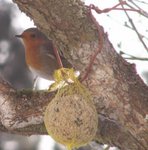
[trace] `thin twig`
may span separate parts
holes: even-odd
[[[133,60],[146,61],[148,61],[148,58],[144,58],[136,57],[128,57],[130,58],[126,57],[123,57],[124,59]]]
[[[133,28],[126,23],[125,22],[124,26],[132,30],[135,30]],[[148,40],[148,37],[147,37],[144,35],[140,33],[139,33],[141,37],[142,38],[146,38],[144,39]]]
[[[140,10],[143,11],[143,9],[142,9],[134,2],[132,1],[134,0],[127,0]]]
[[[121,25],[127,28],[133,30],[131,31],[135,30],[130,26],[126,23],[128,22],[124,22],[124,24],[120,23],[116,20],[114,20],[116,19],[108,15],[107,16],[108,18],[113,20],[120,25]],[[144,35],[140,33],[139,33],[141,37],[142,38],[146,38],[144,39],[148,40],[148,37],[147,37]]]
[[[123,9],[123,10],[125,13],[129,21],[137,35],[139,39],[143,45],[147,52],[148,52],[148,49],[146,45],[140,35],[134,23],[133,22],[133,21],[128,14],[126,10],[124,10],[124,6],[122,5],[121,5]],[[120,3],[122,0],[119,0]]]
[[[142,3],[148,5],[148,3],[143,1],[138,0],[134,0],[140,3]]]
[[[98,14],[107,13],[113,10],[123,10],[123,8],[117,8],[119,6],[123,5],[127,5],[126,1],[121,1],[121,2],[110,8],[102,9],[102,10],[97,7],[96,6],[92,4],[88,6],[86,5],[87,8],[90,8],[96,11]],[[126,11],[134,11],[140,13],[140,10],[134,8],[130,9],[132,8],[124,8]]]
[[[137,57],[126,53],[122,51],[120,51],[121,56],[122,55],[126,55],[130,57],[124,57],[124,59],[134,60],[147,61],[148,61],[148,58],[144,57]]]
[[[124,8],[124,10],[128,11],[132,11],[140,13],[140,11],[136,9],[132,8],[134,9],[126,8]],[[122,10],[123,12],[123,8],[115,8],[113,9],[111,10]]]
[[[131,3],[136,7],[137,7],[138,10],[139,8],[139,13],[143,16],[147,18],[148,18],[148,13],[142,9],[135,3],[131,0],[128,1]],[[127,6],[131,8],[132,9],[136,9],[130,5],[127,3]]]

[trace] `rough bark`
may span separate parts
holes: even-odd
[[[102,32],[103,44],[103,48],[101,52],[97,57],[88,78],[84,83],[90,90],[94,99],[98,113],[99,122],[98,127],[98,131],[95,139],[102,143],[106,143],[112,145],[117,146],[124,150],[144,150],[148,149],[148,132],[146,115],[148,111],[148,88],[136,73],[135,66],[126,62],[121,56],[116,53],[114,49],[102,27],[99,28]],[[88,9],[86,9],[83,3],[78,0],[38,0],[34,1],[30,0],[12,0],[19,5],[20,9],[33,19],[38,28],[44,32],[49,38],[53,39],[56,46],[73,65],[76,69],[81,71],[83,75],[89,62],[90,55],[94,53],[98,46],[98,36],[96,27],[88,14]],[[0,120],[1,118],[0,130],[7,132],[26,134],[39,134],[46,133],[42,123],[43,119],[43,112],[47,103],[51,100],[55,93],[37,92],[29,91],[31,92],[20,92],[16,91],[5,82],[1,80],[0,83]]]

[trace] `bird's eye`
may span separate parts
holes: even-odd
[[[33,38],[35,38],[37,36],[34,34],[29,35]]]

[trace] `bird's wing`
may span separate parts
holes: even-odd
[[[53,42],[50,40],[48,40],[48,42],[46,42],[44,46],[44,50],[46,54],[49,58],[53,59],[53,62],[56,58],[56,54],[55,56]],[[64,57],[60,55],[62,62],[64,67],[71,67],[72,66]]]

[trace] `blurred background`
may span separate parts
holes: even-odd
[[[24,48],[20,40],[15,38],[15,34],[20,34],[23,30],[34,26],[34,22],[18,9],[17,5],[10,0],[0,0],[0,76],[11,83],[16,89],[24,89],[33,87],[33,82],[34,76],[29,70],[25,63]],[[141,76],[145,83],[148,83],[148,52],[138,39],[137,35],[128,21],[127,17],[123,11],[111,11],[110,13],[104,14],[94,14],[101,25],[102,25],[109,36],[109,38],[118,53],[122,54],[130,63],[136,64],[137,72]],[[55,150],[63,150],[66,148],[61,145],[56,144],[49,136],[38,136],[36,135],[29,137],[20,136],[16,135],[12,135],[0,132],[0,150]],[[148,25],[148,21],[147,17],[144,17],[134,12],[129,13],[135,24],[144,42],[148,47],[148,31],[147,27]],[[86,4],[93,3],[101,9],[108,8],[113,6],[120,2],[117,0],[85,0]],[[89,149],[98,150],[103,150],[107,145],[97,145],[93,142],[88,146],[79,149],[82,150],[91,150]],[[147,10],[148,4],[147,0],[133,0],[133,2],[143,9]],[[44,89],[48,87],[49,83],[47,80],[40,79],[38,83],[38,89]],[[113,147],[109,150],[116,150],[118,149]]]

